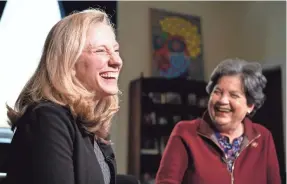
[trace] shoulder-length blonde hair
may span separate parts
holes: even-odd
[[[9,122],[12,126],[23,114],[28,106],[36,102],[37,103],[44,100],[48,100],[64,106],[68,106],[75,117],[79,117],[84,121],[81,121],[88,131],[95,133],[96,136],[102,138],[106,138],[110,127],[111,119],[119,109],[118,100],[118,94],[101,98],[99,98],[95,92],[88,91],[75,76],[73,69],[81,54],[86,45],[87,32],[92,25],[99,23],[104,23],[114,28],[107,14],[101,10],[95,9],[90,9],[80,12],[76,12],[62,19],[52,28],[47,37],[44,45],[44,49],[38,66],[34,74],[27,83],[21,92],[15,104],[15,108],[13,109],[7,106],[8,110],[7,114],[10,121]]]

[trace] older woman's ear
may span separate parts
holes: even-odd
[[[254,104],[250,104],[249,106],[248,104],[248,108],[249,108],[247,112],[249,116],[251,114],[255,106]]]

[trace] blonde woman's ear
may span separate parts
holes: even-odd
[[[76,71],[74,67],[72,70],[72,75],[75,76],[76,75]]]

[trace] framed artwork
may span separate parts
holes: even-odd
[[[150,11],[151,31],[152,47],[152,75],[157,77],[172,78],[178,78],[182,77],[187,78],[198,80],[204,80],[203,50],[200,17],[196,16],[188,15],[170,12],[163,10],[151,8]]]

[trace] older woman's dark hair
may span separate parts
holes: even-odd
[[[262,106],[265,100],[265,95],[263,91],[266,85],[267,81],[265,77],[262,73],[262,69],[260,64],[256,62],[249,62],[239,59],[228,59],[223,61],[215,68],[210,77],[210,79],[206,88],[207,93],[210,94],[220,78],[223,76],[241,75],[242,82],[247,100],[247,104],[254,104],[254,108],[253,110],[249,115],[249,116],[253,116],[258,109]]]

